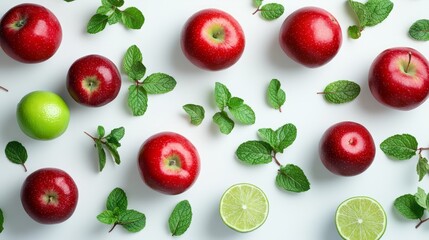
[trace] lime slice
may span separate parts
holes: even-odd
[[[363,196],[358,196],[347,199],[338,206],[335,217],[336,226],[339,233],[342,238],[348,240],[377,240],[381,238],[386,230],[387,220],[386,214],[382,206],[375,200],[369,197]]]
[[[268,215],[269,209],[269,205],[268,200],[264,192],[259,188],[251,184],[245,183],[240,183],[232,186],[225,191],[220,201],[220,214],[224,223],[231,228],[239,232],[249,232],[254,230],[261,226],[265,221]]]

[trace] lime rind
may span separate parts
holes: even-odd
[[[335,221],[338,233],[344,240],[359,240],[363,239],[368,240],[378,240],[383,236],[386,230],[387,222],[387,217],[384,209],[376,200],[365,196],[356,196],[358,197],[353,197],[346,200],[341,203],[336,210]]]
[[[222,196],[220,202],[220,214],[223,221],[227,226],[236,231],[241,232],[249,232],[258,228],[264,224],[267,218],[269,210],[269,202],[264,192],[259,188],[254,185],[247,183],[239,183],[228,188]]]

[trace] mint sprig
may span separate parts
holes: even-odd
[[[25,172],[27,172],[27,167],[26,169],[25,163],[28,157],[28,155],[26,149],[20,142],[16,141],[10,141],[6,146],[5,150],[5,154],[8,159],[13,163],[22,165],[24,169]]]
[[[281,108],[284,104],[286,100],[286,95],[285,90],[281,89],[281,85],[280,81],[276,79],[272,79],[269,84],[266,95],[267,95],[267,99],[269,104],[272,108],[277,109],[281,112],[283,108]]]
[[[140,10],[135,7],[129,7],[123,10],[119,9],[124,5],[124,0],[101,0],[101,6],[99,6],[96,12],[90,19],[87,25],[87,33],[94,34],[100,32],[106,28],[107,24],[112,25],[117,23],[121,23],[128,29],[140,29],[143,25],[145,20],[144,16]]]
[[[275,130],[268,128],[262,128],[258,130],[258,134],[261,140],[255,140],[247,141],[239,145],[236,151],[236,157],[242,162],[251,165],[258,165],[270,163],[274,161],[279,168],[277,174],[275,182],[278,187],[284,190],[292,192],[304,192],[310,190],[310,182],[301,168],[293,164],[282,165],[277,157],[278,153],[283,153],[285,149],[292,145],[296,138],[297,134],[297,129],[293,124],[288,123]]]
[[[170,231],[173,237],[174,236],[179,236],[185,233],[190,226],[190,225],[192,221],[192,209],[190,204],[188,200],[183,200],[176,205],[171,214],[168,221]]]
[[[254,15],[259,12],[261,13],[261,17],[264,19],[269,21],[277,19],[282,16],[285,10],[283,5],[278,3],[273,3],[263,4],[263,0],[253,0],[254,5],[257,9],[253,12],[253,16]]]
[[[349,5],[357,17],[357,25],[350,26],[348,29],[348,34],[350,38],[356,39],[360,38],[362,31],[367,27],[371,27],[376,25],[380,23],[386,19],[392,10],[394,5],[390,0],[368,0],[365,4],[352,0],[348,0]]]
[[[204,119],[205,115],[205,111],[203,107],[199,105],[193,104],[186,104],[181,108],[183,108],[185,112],[189,115],[191,124],[195,125],[196,126],[200,125]]]
[[[423,41],[429,41],[429,19],[420,19],[413,23],[409,29],[409,31],[408,32],[410,37],[416,40]]]
[[[113,231],[116,226],[120,225],[130,232],[139,232],[145,227],[146,223],[146,218],[144,214],[136,210],[128,209],[128,202],[126,194],[123,189],[119,188],[115,188],[109,195],[106,202],[106,209],[96,217],[102,223],[107,224],[112,226],[109,232]]]
[[[2,211],[0,208],[0,234],[4,229],[4,225],[3,227],[4,223],[4,216]]]
[[[408,219],[415,220],[419,220],[419,221],[415,228],[417,228],[425,222],[429,221],[429,217],[423,219],[425,212],[429,211],[429,195],[423,189],[419,187],[416,194],[406,194],[399,197],[395,199],[394,203],[394,207],[400,215]]]
[[[425,150],[429,150],[429,148],[418,147],[418,143],[416,138],[409,134],[396,134],[384,140],[380,145],[380,149],[389,157],[393,159],[400,160],[408,160],[412,158],[417,155],[418,157],[418,162],[416,167],[416,171],[419,177],[419,181],[421,181],[425,175],[429,174],[429,165],[428,160],[421,154]]]
[[[212,118],[213,122],[218,125],[221,133],[225,134],[229,134],[233,129],[235,125],[235,120],[242,124],[247,125],[251,125],[255,123],[256,119],[255,114],[253,110],[249,105],[245,104],[243,99],[236,97],[232,96],[228,88],[222,83],[216,82],[214,91],[215,101],[219,111],[214,114]],[[226,110],[231,114],[234,120],[230,118]]]
[[[104,168],[106,163],[106,149],[113,158],[115,163],[119,165],[121,163],[121,159],[119,153],[117,149],[121,146],[120,141],[123,137],[125,133],[124,127],[115,128],[107,135],[105,135],[105,130],[103,126],[97,126],[97,132],[98,136],[95,137],[86,132],[83,132],[87,135],[94,141],[95,148],[97,149],[98,157],[99,169],[100,173]]]
[[[128,89],[128,104],[134,116],[140,116],[144,115],[148,107],[148,94],[163,94],[172,91],[176,85],[175,79],[170,75],[163,73],[155,73],[151,74],[145,78],[144,77],[146,73],[146,68],[143,63],[143,59],[141,51],[136,45],[132,45],[127,50],[123,59],[123,68],[128,77],[133,84]]]
[[[360,93],[361,89],[359,85],[358,84],[348,80],[338,80],[328,84],[325,88],[323,92],[318,92],[318,94],[322,94],[327,102],[335,104],[340,104],[350,102],[357,98]]]

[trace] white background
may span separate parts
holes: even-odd
[[[418,185],[428,191],[429,176],[419,183],[415,170],[417,159],[401,162],[388,159],[377,146],[386,138],[397,133],[409,133],[415,136],[423,148],[429,146],[428,102],[411,111],[398,111],[383,106],[374,100],[367,87],[367,75],[372,60],[382,51],[390,47],[410,46],[429,56],[429,44],[411,40],[406,33],[415,20],[428,17],[429,4],[427,0],[397,0],[390,16],[381,24],[364,30],[359,40],[348,39],[346,32],[348,26],[355,24],[355,19],[345,0],[276,1],[285,5],[286,12],[280,19],[268,22],[255,15],[252,1],[202,0],[170,1],[164,0],[149,1],[127,0],[125,6],[137,6],[147,18],[142,30],[127,30],[121,25],[108,26],[103,32],[93,35],[86,34],[86,24],[99,5],[99,1],[77,0],[71,4],[60,0],[27,1],[44,5],[56,14],[63,27],[63,42],[54,57],[40,64],[28,65],[16,62],[0,51],[0,85],[8,88],[10,92],[0,92],[0,148],[4,148],[9,141],[18,140],[26,147],[29,155],[27,165],[29,172],[25,173],[22,168],[9,162],[4,154],[0,154],[0,207],[5,215],[5,229],[0,238],[8,240],[33,239],[171,239],[167,222],[173,208],[180,200],[189,199],[194,215],[190,228],[180,239],[198,240],[279,239],[328,240],[339,239],[334,222],[334,214],[337,206],[344,200],[352,196],[365,195],[375,198],[384,206],[388,217],[388,227],[383,239],[427,239],[429,232],[429,222],[415,230],[416,221],[404,220],[393,208],[394,199],[403,194],[416,192]],[[90,108],[79,105],[72,100],[65,89],[65,79],[68,68],[77,58],[94,53],[106,56],[119,66],[126,49],[134,43],[141,49],[148,73],[165,72],[176,78],[177,85],[173,92],[163,95],[149,96],[149,109],[141,118],[132,116],[126,104],[127,87],[131,84],[124,74],[121,92],[114,101],[104,107]],[[230,13],[242,24],[246,37],[246,48],[241,58],[231,69],[215,72],[201,70],[190,64],[181,52],[179,42],[181,28],[189,16],[199,10],[211,7],[218,8]],[[161,131],[174,131],[186,136],[199,150],[202,166],[198,180],[188,192],[175,196],[163,195],[148,188],[141,179],[136,167],[138,150],[146,138]],[[277,40],[280,27],[287,15],[298,8],[311,5],[322,7],[332,13],[340,23],[343,31],[343,44],[337,56],[325,66],[315,69],[308,69],[290,61],[282,51]],[[68,172],[75,180],[79,189],[79,203],[73,216],[66,222],[55,225],[41,225],[28,218],[21,205],[19,195],[21,184],[29,173],[42,167],[58,167]],[[318,159],[318,142],[325,129],[337,122],[345,120],[355,121],[365,125],[372,134],[377,147],[376,159],[367,171],[355,177],[339,177],[327,171]],[[275,163],[252,167],[241,164],[236,158],[234,152],[241,142],[257,138],[257,129],[267,127],[275,129],[286,123],[294,123],[298,130],[297,140],[279,158],[283,164],[292,163],[300,166],[309,178],[311,189],[307,192],[298,194],[285,192],[276,187],[274,181],[277,169]],[[59,138],[49,141],[39,141],[31,139],[22,133],[16,122],[15,111],[17,102],[26,94],[35,90],[51,90],[61,95],[70,106],[71,118],[68,130]],[[262,188],[269,198],[270,212],[266,223],[254,232],[244,234],[236,233],[223,224],[218,213],[219,198],[228,187],[238,182],[249,182]],[[214,84],[218,81],[224,83],[234,95],[243,98],[256,112],[256,123],[251,126],[237,125],[230,135],[222,135],[210,118],[217,111],[213,96]],[[109,226],[99,223],[95,217],[104,209],[107,196],[114,187],[122,187],[128,195],[129,206],[146,214],[148,224],[140,233],[129,233],[119,227],[109,234]],[[104,125],[107,131],[123,125],[127,132],[119,149],[123,162],[118,167],[109,161],[102,173],[97,172],[97,157],[92,141],[83,132],[95,133],[98,125]],[[341,79],[353,80],[362,87],[361,95],[353,102],[342,105],[329,105],[318,93],[329,83]],[[273,78],[279,79],[288,96],[282,114],[269,107],[266,101],[265,92],[269,82]],[[205,106],[206,118],[199,127],[192,126],[181,107],[188,102]],[[0,15],[4,13],[22,0],[1,0]]]

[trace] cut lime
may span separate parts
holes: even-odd
[[[261,226],[265,221],[268,215],[269,209],[269,205],[268,200],[264,192],[259,188],[251,184],[245,183],[240,183],[232,186],[225,191],[220,201],[220,214],[224,223],[231,228],[239,232],[249,232],[254,230]]]
[[[338,232],[343,239],[350,240],[377,240],[381,238],[386,230],[387,220],[386,214],[382,206],[375,200],[369,197],[363,196],[356,196],[358,197],[353,197],[346,200],[339,205],[336,211],[335,220]]]

